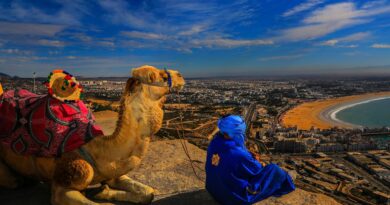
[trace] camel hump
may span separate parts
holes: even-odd
[[[48,88],[48,94],[53,97],[63,102],[76,102],[80,100],[83,91],[82,87],[73,75],[63,70],[59,69],[55,70],[54,70],[49,74],[47,82],[45,83],[47,88]]]

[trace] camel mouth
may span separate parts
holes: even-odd
[[[184,77],[182,75],[179,71],[173,70],[165,70],[166,73],[168,73],[168,78],[166,80],[168,83],[169,81],[171,82],[171,86],[170,90],[174,92],[178,92],[182,90],[183,90],[185,83]]]
[[[171,88],[172,93],[173,92],[179,92],[183,90],[184,89],[184,85],[178,85]]]

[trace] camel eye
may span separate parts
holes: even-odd
[[[179,77],[181,77],[183,76],[179,73],[177,73],[178,78]]]

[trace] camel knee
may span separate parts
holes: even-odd
[[[93,179],[94,173],[92,166],[84,160],[79,158],[72,158],[68,159],[62,159],[57,162],[53,178],[54,183],[60,186],[77,190],[82,190],[86,189]]]

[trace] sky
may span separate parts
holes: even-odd
[[[240,76],[294,75],[307,74],[359,74],[363,75],[376,74],[390,74],[390,0],[358,0],[354,1],[308,0],[192,0],[152,0],[148,1],[136,0],[90,0],[14,1],[0,0],[0,72],[21,77],[30,77],[34,71],[39,76],[47,76],[52,69],[61,68],[75,75],[88,77],[109,76],[130,76],[131,69],[145,64],[163,68],[168,68],[181,71],[186,77]]]

